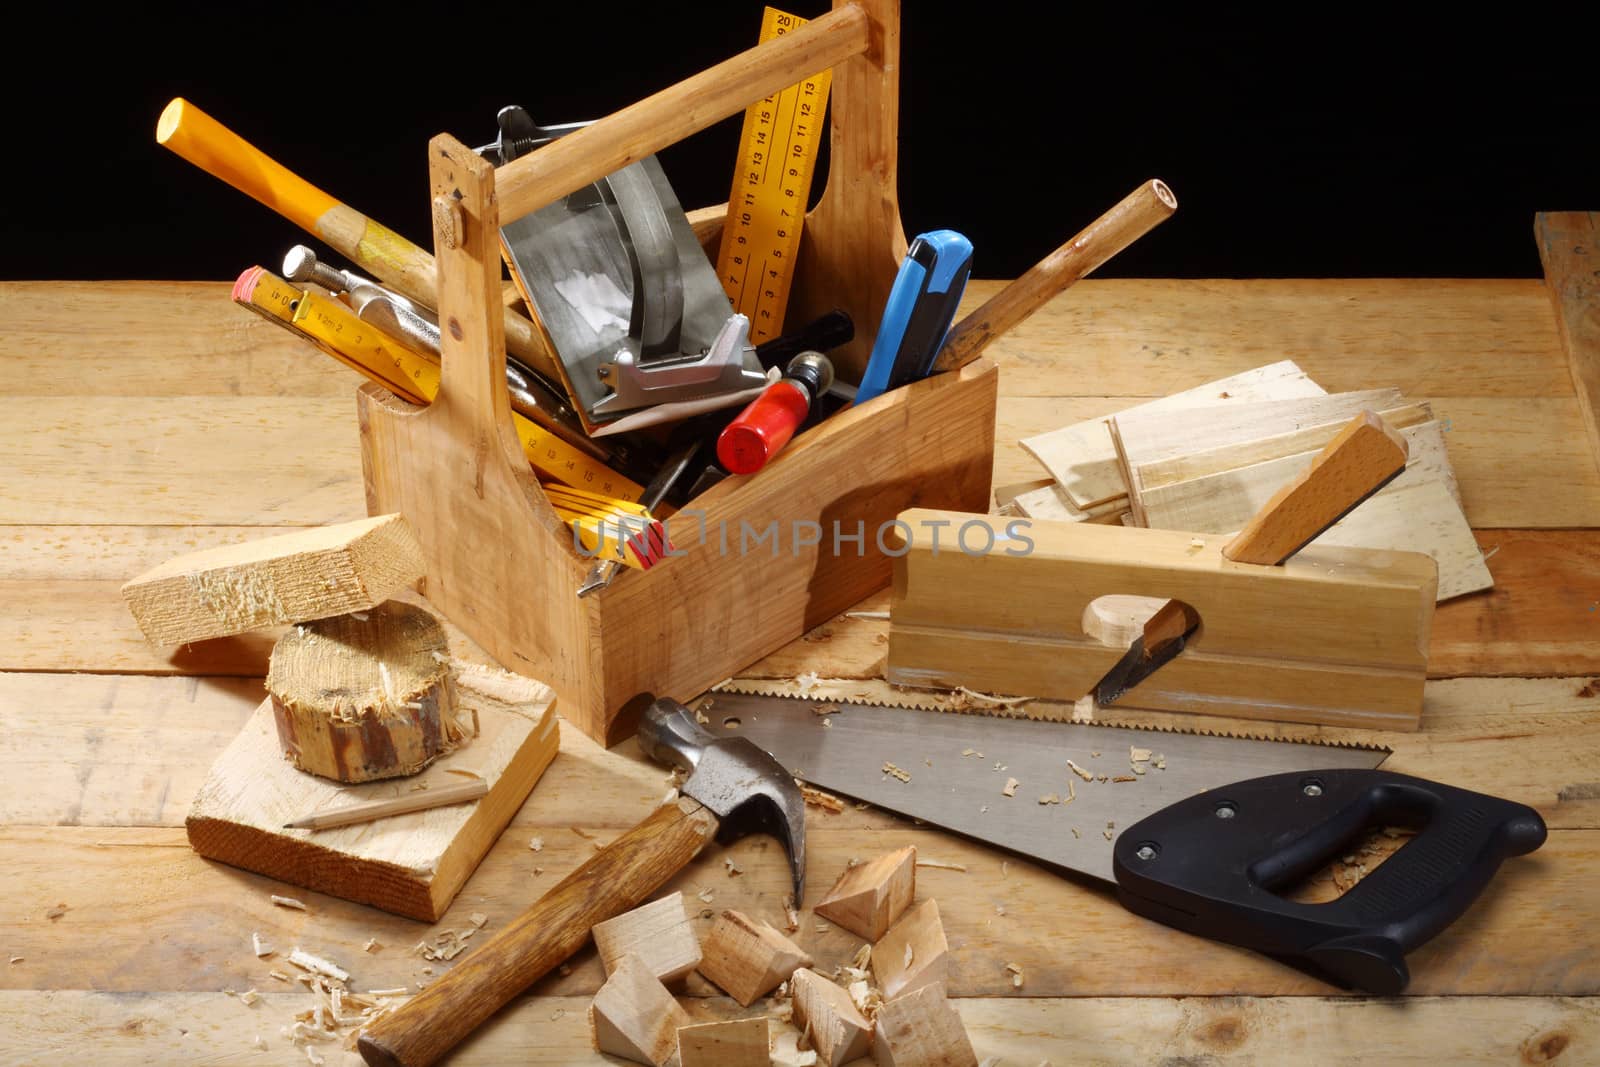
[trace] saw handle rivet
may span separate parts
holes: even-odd
[[[1218,804],[1215,809],[1215,815],[1221,819],[1232,819],[1237,813],[1237,808],[1230,802],[1225,801]]]
[[[722,723],[723,727],[727,729],[738,729],[742,724],[741,719],[735,716],[725,717]]]
[[[1321,781],[1313,778],[1305,780],[1302,784],[1302,791],[1306,796],[1313,797],[1318,797],[1323,794],[1324,788]]]
[[[1148,861],[1154,858],[1160,851],[1159,845],[1153,842],[1146,842],[1140,844],[1135,852],[1135,856],[1142,861]]]

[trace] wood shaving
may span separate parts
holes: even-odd
[[[1114,831],[1108,829],[1102,832],[1105,840],[1112,841],[1114,837]]]
[[[1096,776],[1096,780],[1100,782],[1105,782],[1109,781],[1109,775],[1103,773]]]
[[[1159,770],[1166,770],[1166,757],[1162,754],[1157,754],[1153,760],[1153,765]]]
[[[239,997],[240,1001],[247,1006],[252,1006],[260,999],[260,995],[255,988],[251,988],[240,994]]]
[[[314,1067],[325,1067],[326,1061],[312,1046],[303,1046],[303,1051],[310,1064]]]
[[[252,942],[253,954],[258,958],[263,958],[272,955],[274,950],[270,944],[262,940],[258,932],[252,932]]]
[[[334,963],[296,947],[288,957],[288,962],[306,971],[332,978],[342,983],[349,982],[349,973]]]
[[[398,988],[374,990],[368,991],[366,995],[372,997],[384,997],[406,995],[407,989],[403,987]]]
[[[1141,776],[1147,774],[1147,764],[1143,763],[1135,763],[1131,765],[1131,769],[1135,775]]]
[[[770,1058],[774,1067],[814,1067],[817,1063],[817,1053],[813,1050],[800,1051],[798,1045],[802,1035],[792,1030],[779,1034],[770,1051]]]
[[[1075,788],[1075,784],[1069,778],[1068,783],[1068,794],[1064,802],[1069,804],[1075,800],[1076,795]]]
[[[45,917],[52,921],[59,920],[67,912],[68,908],[65,904],[59,903],[46,911]]]
[[[1006,783],[1002,790],[1002,795],[1009,797],[1014,797],[1017,789],[1020,784],[1015,778],[1008,778]]]
[[[1069,758],[1066,762],[1070,771],[1087,782],[1092,782],[1094,779],[1094,774],[1080,766]]]
[[[1075,839],[1081,839],[1081,834],[1078,828],[1072,826],[1071,831]]]
[[[822,680],[815,671],[808,671],[796,677],[794,683],[802,694],[806,693],[821,686]]]
[[[481,929],[488,923],[488,917],[484,913],[478,912],[474,912],[469,917],[469,921],[476,929]]]
[[[909,970],[913,962],[914,956],[914,952],[912,944],[909,941],[905,946],[903,962],[903,967]]]
[[[10,964],[14,965],[25,960],[25,957],[20,955],[12,955],[9,960]]]
[[[275,979],[285,982],[291,981],[291,977],[289,974],[277,969],[273,969],[269,971],[269,976]]]
[[[969,747],[962,750],[961,755],[963,757],[972,757],[983,758],[983,753],[980,752],[972,748]]]
[[[797,780],[804,802],[809,805],[820,808],[831,813],[838,813],[844,810],[844,802],[838,797],[802,783]]]
[[[1130,762],[1135,763],[1145,762],[1151,759],[1152,754],[1152,750],[1147,748],[1142,748],[1130,745]]]
[[[787,895],[784,900],[783,905],[786,918],[786,929],[790,932],[796,932],[799,927],[799,914],[792,895]]]
[[[707,887],[700,890],[697,895],[702,902],[711,903],[714,899],[714,894],[713,890]]]
[[[1125,783],[1137,781],[1137,776],[1133,775],[1121,775],[1110,779],[1114,783]]]
[[[889,612],[885,611],[854,611],[845,613],[845,617],[849,618],[869,620],[887,620],[891,617]]]
[[[1002,878],[1006,878],[1008,876],[1009,868],[1009,861],[1002,861],[1000,869]]]
[[[529,848],[536,853],[541,851],[544,846],[544,839],[540,836],[534,836],[530,841]]]
[[[289,897],[277,895],[272,895],[270,899],[273,904],[278,906],[297,910],[308,911],[307,906],[301,901],[297,899]]]
[[[955,692],[969,700],[1001,707],[1015,707],[1029,702],[1036,698],[1030,696],[1010,697],[1001,697],[972,690],[962,686],[957,686]]]
[[[912,779],[910,773],[900,768],[894,764],[886,761],[883,765],[882,772],[886,775],[891,776],[902,782],[908,782]]]
[[[375,937],[367,939],[362,949],[369,953],[374,953],[380,951],[383,946]]]
[[[995,915],[1002,916],[1006,915],[1006,910],[1004,904],[997,904],[995,907]]]
[[[696,722],[703,725],[710,724],[710,719],[700,707],[696,707],[693,713]]]
[[[743,873],[741,868],[737,865],[731,857],[725,857],[724,861],[728,877],[732,878]]]
[[[1024,972],[1020,965],[1012,963],[1007,963],[1004,969],[1011,975],[1011,983],[1014,988],[1021,989],[1024,983]]]
[[[966,866],[959,863],[929,859],[919,859],[915,863],[915,867],[941,869],[963,872],[967,870]]]
[[[871,952],[872,948],[871,944],[863,944],[857,951],[852,958],[851,966],[857,970],[865,968],[871,956]]]
[[[1038,799],[1039,805],[1061,804],[1061,797],[1055,793],[1041,795]]]
[[[827,716],[840,713],[842,709],[835,705],[829,704],[818,704],[812,706],[812,711],[814,715],[821,716]]]
[[[1092,693],[1076,700],[1071,714],[1071,722],[1092,722],[1098,709],[1098,704],[1096,698]]]

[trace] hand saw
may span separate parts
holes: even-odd
[[[1184,931],[1272,955],[1328,982],[1381,995],[1398,994],[1410,978],[1404,954],[1434,937],[1467,909],[1504,859],[1534,851],[1545,841],[1546,827],[1537,812],[1520,804],[1378,769],[1390,750],[1353,744],[1281,741],[1258,737],[943,712],[896,706],[723,691],[709,693],[699,708],[712,734],[748,736],[806,782],[1116,886],[1121,904],[1135,913]],[[1401,825],[1417,834],[1339,899],[1311,905],[1279,895],[1345,852],[1366,830]]]

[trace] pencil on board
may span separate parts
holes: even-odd
[[[361,802],[315,812],[285,824],[285,828],[320,829],[335,827],[480,799],[488,794],[488,783],[482,779],[474,779],[437,788],[421,790],[399,797]]]

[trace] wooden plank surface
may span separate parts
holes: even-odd
[[[1541,212],[1536,216],[1535,235],[1562,345],[1565,351],[1575,393],[1586,424],[1587,439],[1594,461],[1600,465],[1600,214],[1593,212]]]
[[[814,814],[810,897],[816,899],[847,862],[913,840],[924,857],[966,863],[967,871],[919,870],[919,893],[938,898],[951,938],[959,1005],[980,1054],[1010,1063],[1283,1062],[1584,1062],[1600,1042],[1594,882],[1600,866],[1600,624],[1600,483],[1544,286],[1526,281],[1088,281],[1072,288],[991,349],[1002,365],[996,484],[1039,477],[1018,438],[1287,357],[1331,391],[1391,386],[1433,405],[1497,589],[1443,605],[1436,616],[1429,672],[1460,677],[1429,682],[1421,732],[1378,737],[1395,748],[1387,766],[1533,803],[1554,828],[1546,848],[1509,866],[1469,916],[1412,958],[1415,995],[1398,1002],[1336,996],[1292,970],[1135,919],[1105,893],[877,811]],[[250,951],[250,933],[331,955],[365,988],[426,978],[410,945],[481,910],[495,926],[658,801],[665,776],[626,743],[607,753],[564,724],[561,755],[437,928],[308,892],[309,913],[272,907],[280,883],[199,860],[184,843],[180,819],[206,768],[258,702],[270,632],[245,643],[150,649],[118,600],[119,583],[173,554],[363,514],[351,373],[240,316],[222,283],[6,283],[0,299],[13,327],[1,340],[14,416],[0,432],[0,672],[0,745],[10,773],[0,800],[0,858],[11,891],[0,905],[0,945],[20,960],[0,968],[0,1061],[25,1063],[95,1056],[107,1062],[304,1063],[277,1032],[309,999],[277,987]],[[461,1063],[593,1063],[582,1014],[602,975],[589,949],[497,1019],[456,1058]],[[748,670],[750,675],[872,677],[882,671],[884,620],[845,613]],[[737,879],[709,852],[675,886],[779,922],[784,864],[768,838],[736,844]],[[854,952],[856,940],[804,917],[798,935],[829,966]],[[697,1019],[730,1017],[732,1005],[700,982],[683,1001]],[[1253,724],[1274,736],[1350,737],[1349,731]],[[1121,708],[1120,717],[1167,726],[1185,718]],[[219,990],[254,986],[269,995],[250,1008]],[[966,299],[982,301],[999,283],[974,282]],[[1008,961],[1028,974],[1022,991],[1009,986]],[[856,610],[884,611],[882,594]]]

